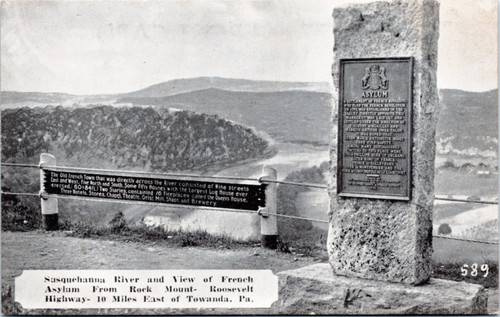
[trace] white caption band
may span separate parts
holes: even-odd
[[[25,309],[46,308],[170,308],[267,308],[278,299],[278,278],[269,270],[25,270],[21,276],[15,278],[15,301],[20,303]]]

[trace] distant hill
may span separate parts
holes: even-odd
[[[438,121],[437,134],[438,149],[442,152],[453,151],[457,152],[464,151],[473,155],[477,152],[484,151],[497,152],[498,146],[498,89],[482,92],[468,92],[459,90],[447,89],[440,90],[441,110]]]
[[[252,126],[269,134],[276,140],[285,141],[329,144],[330,138],[331,94],[308,91],[247,92],[238,92],[211,88],[165,97],[154,98],[142,97],[130,97],[119,99],[117,103],[131,103],[135,105],[155,105],[161,108],[177,108],[217,115],[245,125]]]
[[[47,152],[55,155],[59,163],[73,166],[147,170],[156,171],[174,171],[201,170],[216,166],[264,156],[270,149],[268,141],[259,136],[252,129],[235,124],[215,116],[184,111],[160,113],[151,108],[98,106],[90,108],[69,109],[58,107],[8,109],[2,111],[2,161],[29,162],[34,163],[38,162],[40,153]]]
[[[97,104],[106,102],[107,104],[111,100],[115,100],[118,95],[76,95],[64,93],[53,93],[31,92],[3,91],[1,93],[1,99],[2,109],[26,107],[37,107],[51,105],[72,105],[77,108],[83,104],[88,104],[92,103]]]
[[[56,92],[47,93],[35,92],[1,91],[1,103],[4,105],[15,105],[21,103],[37,103],[45,105],[54,105],[78,103],[101,103],[122,98],[131,97],[162,97],[212,88],[221,89],[232,91],[259,92],[266,92],[296,90],[302,90],[324,92],[330,92],[330,88],[328,82],[295,82],[273,81],[263,81],[214,77],[200,77],[196,78],[176,79],[149,86],[143,89],[127,93],[92,95],[78,95]]]
[[[29,92],[5,91],[1,91],[1,100],[2,104],[12,104],[19,103],[34,102],[44,104],[59,104],[65,102],[66,100],[78,98],[76,97],[78,96],[64,93],[51,93]]]
[[[271,92],[293,90],[302,90],[324,92],[329,92],[330,90],[327,82],[294,82],[272,81],[264,81],[237,79],[214,77],[198,77],[200,78],[177,79],[168,81],[126,94],[122,94],[121,97],[162,97],[212,88],[230,91],[259,92]]]

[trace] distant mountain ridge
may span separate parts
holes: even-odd
[[[252,126],[269,134],[275,140],[286,142],[293,142],[328,145],[330,141],[331,124],[329,119],[331,115],[331,95],[327,93],[300,90],[265,92],[253,92],[231,91],[213,88],[163,97],[128,97],[117,100],[118,103],[126,103],[136,105],[153,105],[163,109],[174,108],[217,115],[247,126]]]
[[[177,79],[167,81],[157,84],[135,91],[127,93],[91,95],[79,95],[57,92],[46,93],[38,92],[1,91],[1,104],[13,104],[27,102],[41,103],[47,105],[51,104],[53,105],[76,102],[89,103],[97,103],[113,99],[117,99],[129,97],[164,97],[184,93],[212,88],[228,90],[229,91],[264,92],[298,90],[302,90],[324,92],[330,92],[329,82],[297,82],[275,81],[266,81],[239,79],[215,77],[199,77],[195,78]]]
[[[1,103],[4,104],[18,103],[27,102],[50,103],[63,103],[67,100],[72,99],[76,99],[78,96],[65,93],[53,93],[31,92],[5,91],[1,91]]]
[[[67,105],[85,103],[93,103],[98,104],[116,98],[116,95],[76,95],[64,93],[53,93],[33,92],[3,91],[1,91],[1,100],[2,108],[16,108],[28,106],[37,107],[51,105]]]
[[[236,79],[216,77],[198,77],[200,78],[177,79],[150,86],[143,89],[125,94],[122,94],[122,97],[164,97],[184,93],[213,88],[214,89],[220,89],[230,91],[253,92],[270,92],[294,90],[302,90],[322,92],[329,92],[330,88],[327,82],[295,82],[273,81],[263,81],[240,79]]]

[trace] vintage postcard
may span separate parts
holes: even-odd
[[[270,315],[332,315],[499,314],[498,281],[499,240],[498,209],[498,59],[497,2],[493,0],[376,0],[87,1],[1,1],[1,234],[2,314],[7,315]]]

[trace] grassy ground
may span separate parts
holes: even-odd
[[[499,248],[498,244],[489,244],[467,241],[440,238],[434,237],[433,242],[433,250],[434,248],[433,258],[436,262],[443,263],[455,263],[459,262],[464,263],[475,263],[494,262],[498,263],[499,253]]]
[[[125,220],[122,213],[118,212],[110,222],[108,226],[95,226],[84,222],[75,223],[65,222],[61,224],[60,229],[66,232],[68,236],[82,238],[104,239],[117,241],[149,243],[159,241],[163,241],[167,247],[180,247],[199,246],[210,247],[223,246],[228,247],[251,246],[259,242],[257,241],[238,241],[223,235],[212,235],[203,231],[187,232],[181,231],[167,230],[161,227],[149,227],[145,225],[129,225]]]
[[[479,284],[489,288],[498,288],[498,263],[490,261],[484,261],[477,264],[477,273],[473,273],[472,265],[475,263],[465,263],[460,262],[452,263],[439,263],[433,262],[433,277],[436,278],[444,279],[475,284]],[[463,265],[467,264],[467,266]]]

